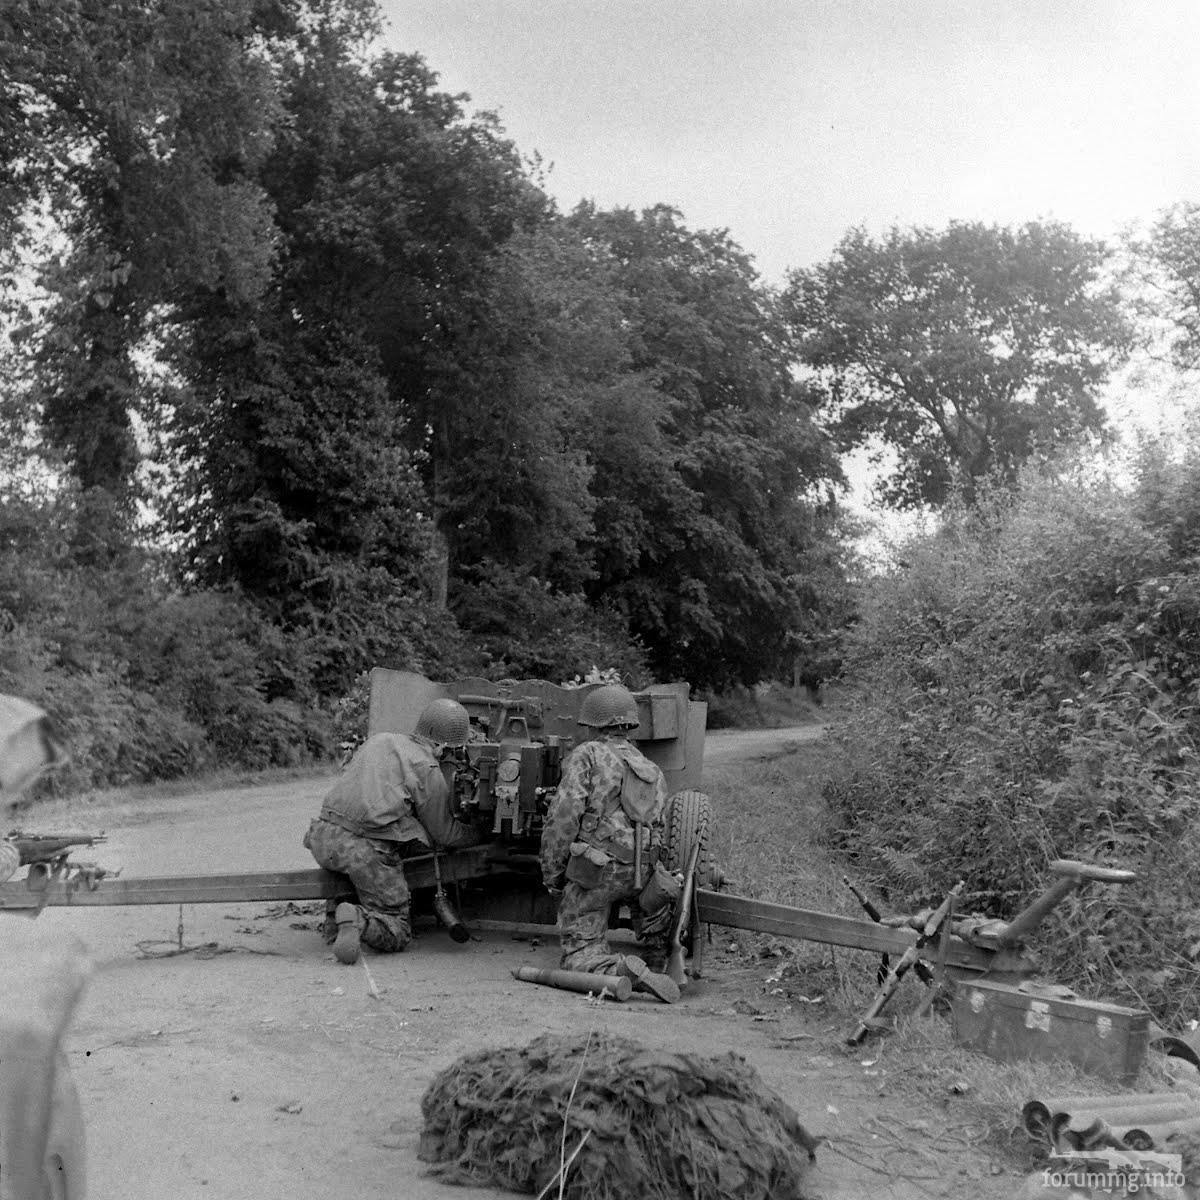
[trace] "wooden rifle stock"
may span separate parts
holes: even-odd
[[[438,852],[434,848],[433,861],[436,887],[434,901],[434,912],[438,920],[447,930],[454,941],[460,944],[470,940],[470,933],[444,889]]]
[[[698,836],[690,852],[679,900],[679,906],[671,936],[666,973],[676,984],[681,986],[686,983],[683,941],[687,927],[690,921],[695,890],[695,878],[701,847],[701,840]]]
[[[640,894],[645,884],[643,872],[643,849],[642,845],[643,835],[643,822],[634,820],[634,880],[633,884],[635,891]]]

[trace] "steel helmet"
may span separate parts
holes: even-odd
[[[465,746],[469,735],[469,718],[466,710],[457,700],[442,698],[433,701],[426,706],[418,720],[415,731],[416,735],[425,737],[436,743],[453,746]]]
[[[640,724],[635,698],[627,688],[618,684],[605,684],[588,693],[581,706],[578,724],[597,729],[613,728],[634,729]]]

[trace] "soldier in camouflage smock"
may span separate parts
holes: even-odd
[[[592,739],[576,747],[565,760],[560,781],[545,821],[540,854],[544,884],[560,899],[558,919],[563,969],[629,976],[638,990],[648,991],[668,1003],[678,999],[679,989],[670,978],[651,970],[640,957],[612,953],[606,938],[610,910],[615,902],[632,902],[640,937],[647,935],[647,953],[662,959],[670,911],[654,913],[649,920],[635,907],[650,874],[664,869],[655,865],[662,845],[666,789],[662,773],[625,736],[640,723],[633,694],[619,685],[605,685],[588,694],[583,702],[578,723],[591,729]],[[635,839],[642,838],[643,880],[635,880]]]
[[[356,962],[361,940],[379,952],[401,952],[411,940],[410,895],[403,868],[403,859],[438,849],[466,846],[479,841],[477,832],[451,814],[452,752],[467,742],[469,727],[467,711],[454,700],[434,700],[421,715],[413,734],[376,733],[358,749],[343,775],[327,795],[319,817],[312,822],[303,842],[321,867],[348,876],[355,888],[357,902],[333,902],[324,927],[340,962]]]

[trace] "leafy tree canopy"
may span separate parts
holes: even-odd
[[[49,303],[28,315],[18,353],[36,368],[36,389],[2,414],[23,434],[38,427],[80,486],[68,528],[77,567],[115,566],[131,543],[139,480],[149,479],[179,589],[229,595],[306,656],[306,670],[264,670],[266,702],[301,703],[344,692],[366,667],[385,662],[429,670],[580,671],[606,663],[713,687],[762,679],[826,637],[845,605],[843,558],[832,492],[840,477],[832,443],[813,418],[818,392],[797,385],[779,301],[726,231],[691,231],[673,209],[558,212],[493,116],[469,113],[418,55],[379,53],[374,0],[15,0],[0,15],[0,226],[29,246],[48,227],[57,243],[40,268]]]
[[[620,606],[662,674],[703,674],[703,682],[716,685],[762,678],[786,658],[785,635],[804,621],[798,563],[830,534],[829,488],[842,477],[831,444],[815,425],[807,392],[792,380],[785,333],[774,296],[758,279],[750,260],[724,231],[691,231],[670,207],[604,212],[582,204],[567,222],[607,272],[620,304],[629,357],[626,386],[599,397],[587,433],[595,474],[596,573],[592,593]]]
[[[942,503],[956,482],[970,498],[977,480],[996,469],[1009,478],[1035,448],[1049,449],[1084,432],[1101,431],[1105,422],[1095,394],[1123,353],[1129,334],[1114,288],[1101,280],[1107,250],[1057,222],[1031,222],[1015,228],[954,221],[945,230],[895,229],[878,242],[860,228],[847,234],[827,263],[791,274],[784,301],[799,357],[812,371],[831,429],[844,449],[880,440],[897,454],[898,465],[880,492],[896,508]]]
[[[0,11],[0,232],[18,236],[33,203],[65,235],[65,250],[45,268],[42,281],[55,301],[38,346],[38,402],[53,442],[64,452],[82,485],[127,494],[138,458],[131,416],[143,392],[134,353],[153,310],[198,281],[244,296],[259,293],[268,279],[272,249],[269,208],[251,173],[270,146],[276,105],[271,62],[277,38],[291,28],[295,12],[288,0],[66,0],[52,5],[16,0]]]
[[[208,585],[243,587],[279,624],[319,638],[329,670],[319,681],[325,691],[346,687],[359,670],[399,655],[415,665],[431,665],[449,618],[421,616],[430,596],[432,514],[423,469],[429,458],[429,398],[444,368],[441,331],[478,287],[475,277],[491,251],[511,234],[528,192],[512,150],[488,119],[467,120],[457,99],[436,91],[436,77],[417,56],[369,55],[370,27],[358,24],[356,7],[324,6],[318,20],[301,26],[279,76],[280,130],[256,177],[274,213],[273,266],[268,286],[256,296],[240,296],[198,279],[175,313],[172,347],[176,370],[186,386],[163,424],[176,468],[172,516],[193,578]]]
[[[1184,370],[1200,369],[1200,203],[1185,202],[1165,210],[1151,228],[1149,237],[1134,246],[1137,264],[1143,277],[1137,280],[1139,305],[1152,318],[1166,317],[1174,332],[1170,346],[1173,364]],[[1147,267],[1151,278],[1143,278]]]

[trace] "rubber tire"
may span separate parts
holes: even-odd
[[[705,793],[693,790],[686,790],[674,794],[668,801],[666,819],[667,868],[674,872],[684,872],[695,840],[700,839],[701,849],[697,862],[696,888],[710,887],[713,865],[710,847],[711,833],[714,825],[711,800]]]
[[[699,889],[710,887],[715,867],[711,851],[711,840],[714,823],[711,799],[704,793],[692,789],[675,793],[669,800],[667,808],[667,866],[669,870],[681,873],[685,871],[694,845],[699,839],[701,848],[697,860],[695,887]],[[685,945],[689,953],[690,974],[696,978],[702,977],[704,937],[698,920],[693,919],[689,925]]]

